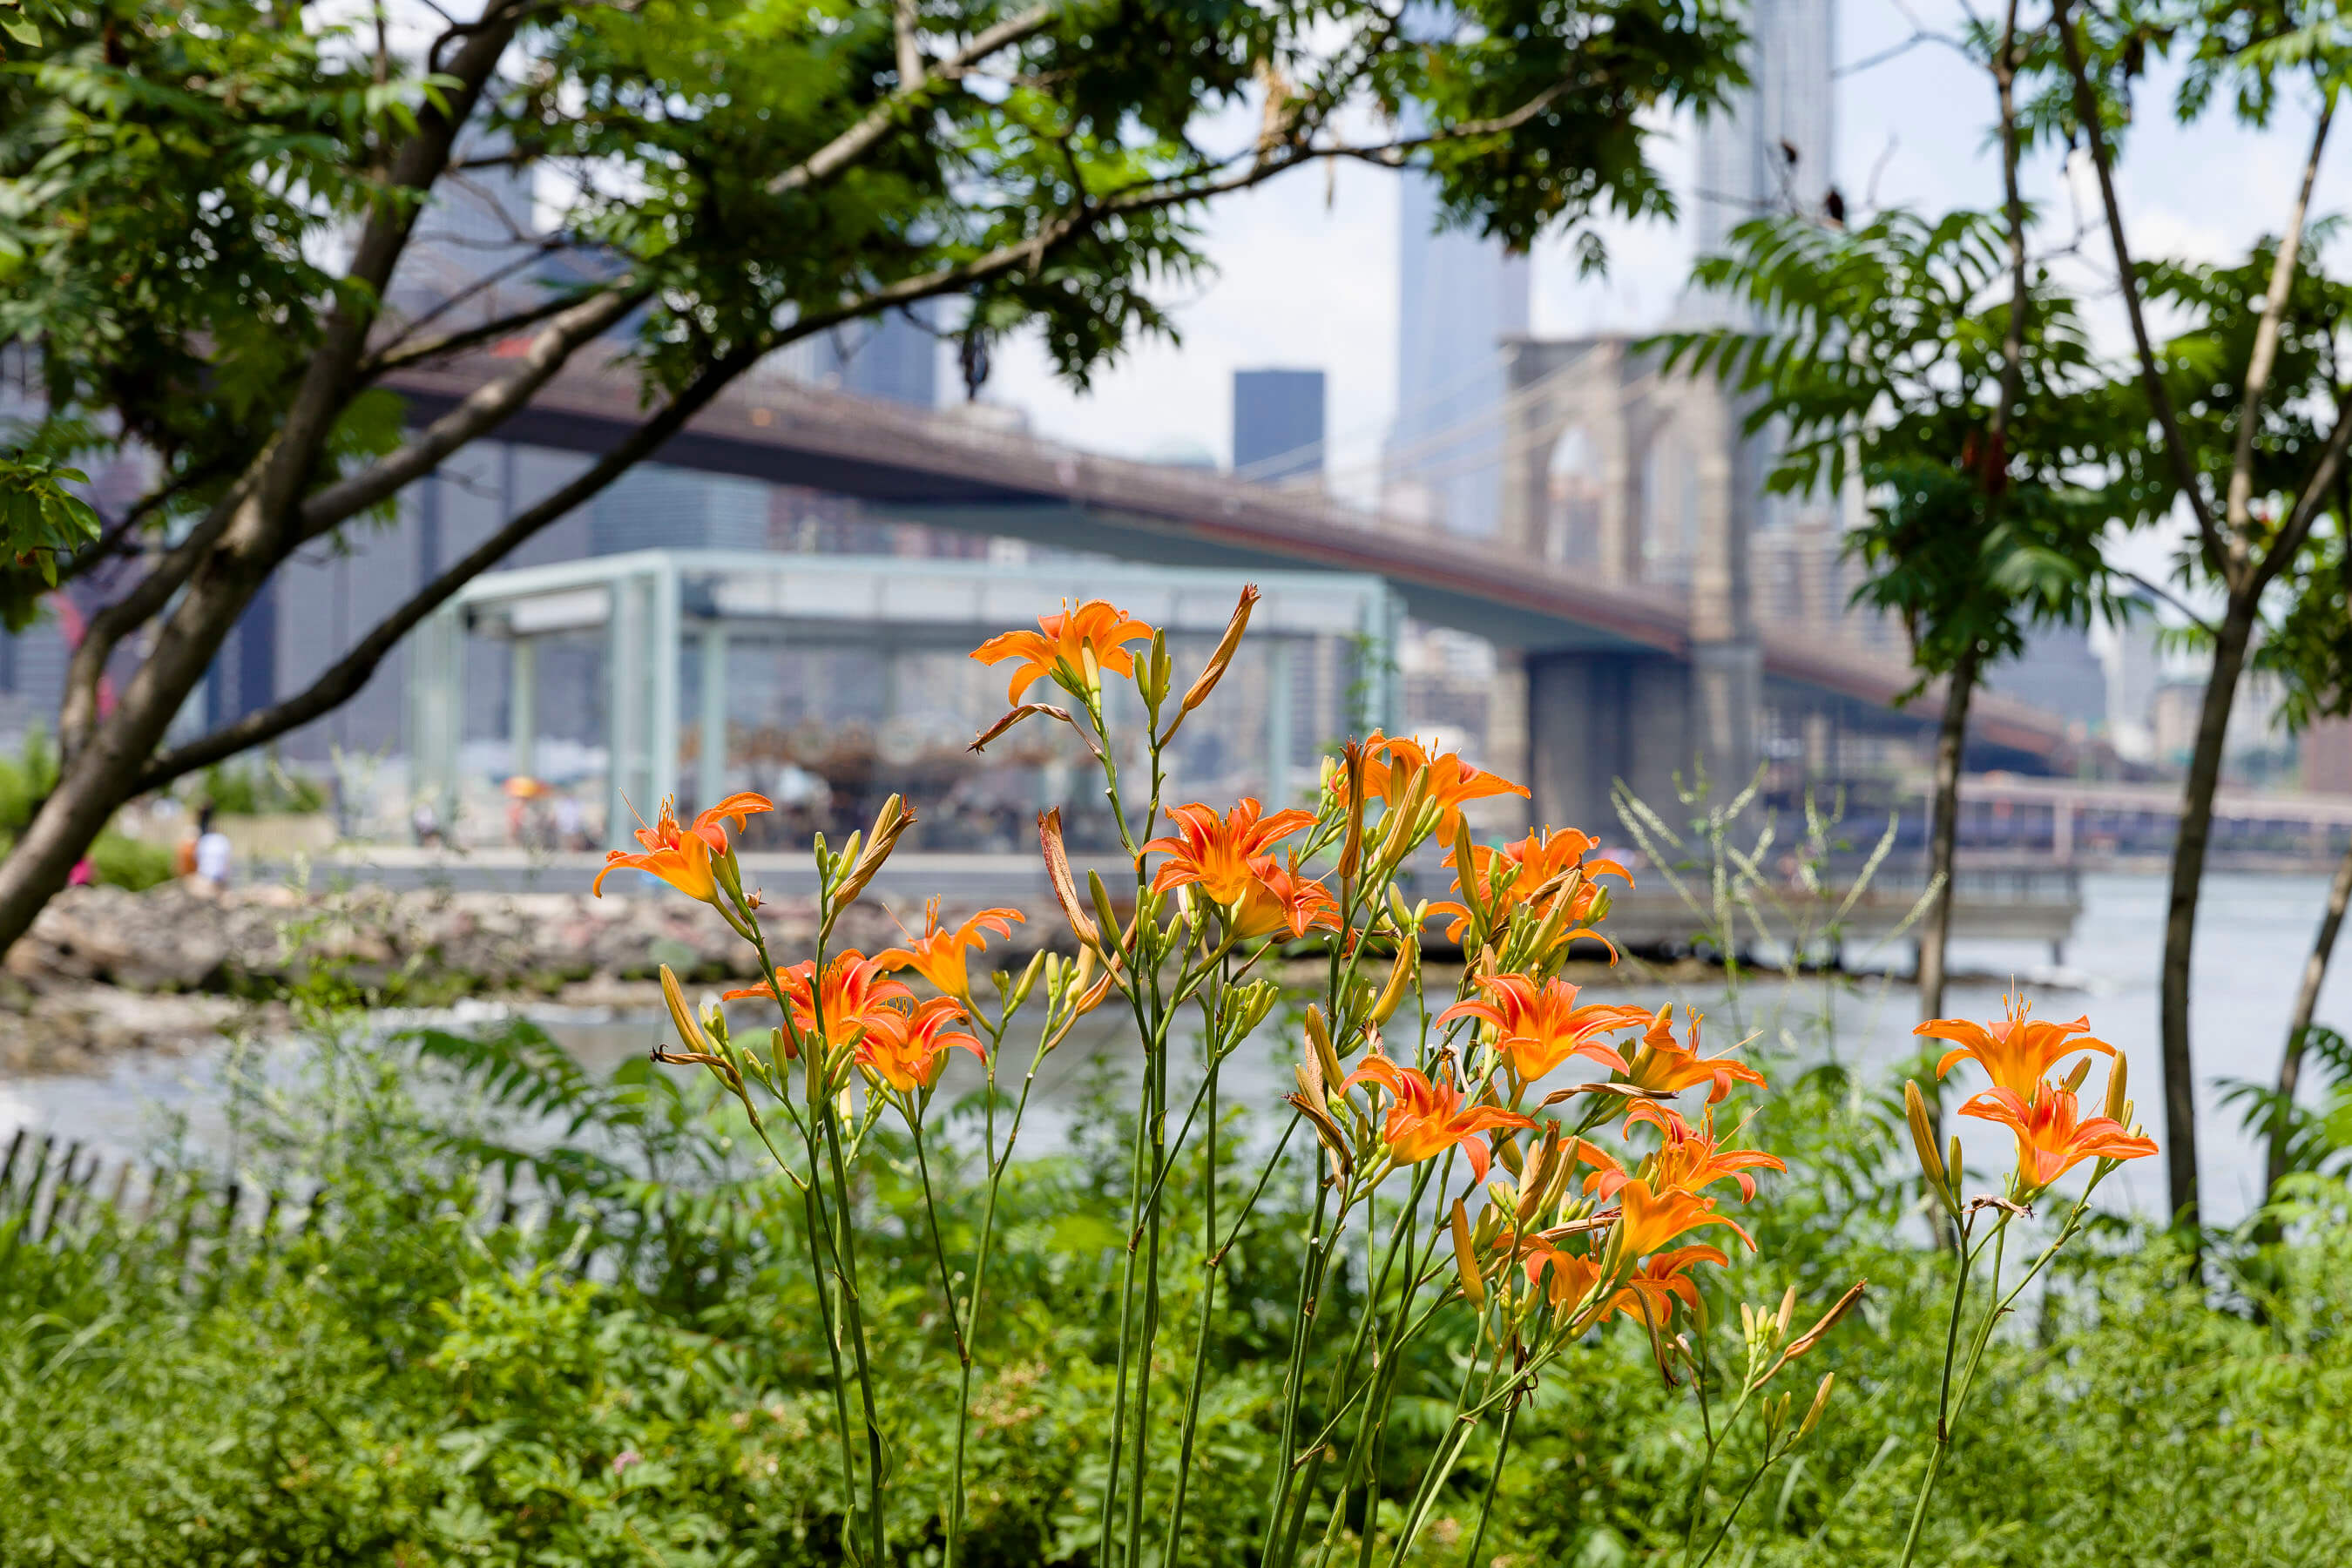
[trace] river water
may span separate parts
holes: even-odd
[[[2260,1155],[2220,1099],[2222,1079],[2274,1078],[2288,1013],[2326,889],[2322,877],[2224,875],[2208,879],[2194,971],[2194,1036],[2199,1069],[2200,1164],[2208,1219],[2224,1224],[2245,1214],[2259,1188]],[[2084,914],[2059,969],[2041,942],[1956,942],[1948,1010],[1975,1018],[1998,1015],[2000,994],[2012,975],[2043,1017],[2089,1016],[2096,1033],[2127,1054],[2139,1117],[2160,1134],[2158,972],[2166,882],[2154,875],[2088,875],[2083,879]],[[204,1142],[219,1129],[221,1055],[124,1058],[107,1075],[0,1080],[0,1140],[20,1126],[84,1142],[116,1157],[139,1153],[175,1122]],[[1758,983],[1733,1006],[1717,987],[1684,995],[1666,984],[1636,983],[1628,995],[1652,1005],[1674,998],[1709,1012],[1708,1039],[1714,1046],[1758,1031],[1805,1060],[1831,1052],[1869,1069],[1908,1053],[1914,999],[1901,980],[1867,977],[1838,984]],[[1108,1018],[1058,1051],[1041,1078],[1038,1107],[1023,1142],[1048,1148],[1063,1131],[1091,1052],[1129,1059],[1118,1031]],[[602,1066],[646,1049],[661,1026],[654,1017],[555,1008],[535,1016],[586,1061]],[[1270,1103],[1290,1087],[1279,1041],[1239,1052],[1225,1076],[1225,1101]],[[2102,1191],[2111,1205],[2156,1215],[2164,1204],[2161,1160],[2129,1163]],[[1995,1171],[2010,1162],[2006,1134],[1995,1127],[1960,1123],[1971,1165]],[[2319,1020],[2352,1026],[2352,952],[2330,976]],[[462,1024],[485,1014],[461,1011],[436,1021]],[[2084,1096],[2095,1099],[2104,1078],[2096,1073]]]

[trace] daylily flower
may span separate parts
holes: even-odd
[[[2073,1053],[2088,1050],[2115,1057],[2115,1047],[2090,1036],[2087,1016],[2070,1023],[2032,1020],[2030,1005],[2013,994],[2004,999],[2006,1017],[1985,1025],[1957,1018],[1929,1020],[1916,1026],[1914,1035],[1947,1040],[1958,1047],[1942,1057],[1936,1072],[1940,1079],[1963,1059],[1974,1059],[1986,1069],[1994,1086],[2027,1101],[2055,1064]]]
[[[600,896],[602,881],[615,869],[633,868],[647,871],[700,901],[717,903],[717,885],[712,861],[730,852],[725,824],[731,821],[740,832],[749,815],[773,810],[771,801],[749,792],[735,795],[698,815],[690,826],[682,826],[676,816],[674,799],[665,798],[656,826],[637,829],[636,837],[646,847],[643,854],[612,850],[592,885],[592,893]]]
[[[1786,1172],[1784,1161],[1763,1151],[1721,1149],[1713,1128],[1711,1109],[1696,1130],[1672,1107],[1646,1101],[1629,1112],[1624,1126],[1627,1132],[1638,1121],[1657,1126],[1666,1140],[1646,1165],[1647,1177],[1661,1188],[1678,1188],[1694,1194],[1727,1176],[1738,1182],[1744,1202],[1753,1199],[1756,1181],[1747,1172],[1757,1167]],[[1602,1172],[1590,1182],[1591,1189],[1605,1199],[1614,1194],[1628,1180],[1622,1173]]]
[[[1731,1229],[1753,1250],[1754,1241],[1736,1221],[1716,1211],[1712,1201],[1685,1189],[1666,1187],[1648,1178],[1637,1177],[1625,1181],[1617,1190],[1623,1235],[1622,1252],[1628,1258],[1652,1254],[1693,1230],[1718,1225]]]
[[[1397,1165],[1414,1165],[1460,1143],[1477,1181],[1485,1181],[1489,1165],[1489,1150],[1479,1135],[1491,1130],[1533,1127],[1533,1119],[1493,1105],[1465,1105],[1460,1089],[1450,1080],[1435,1082],[1421,1071],[1399,1066],[1374,1049],[1340,1084],[1338,1092],[1343,1095],[1360,1081],[1375,1084],[1392,1096],[1382,1130],[1382,1142]]]
[[[1478,976],[1475,983],[1483,997],[1455,1004],[1436,1017],[1437,1027],[1464,1017],[1482,1020],[1492,1027],[1496,1043],[1522,1081],[1536,1081],[1573,1056],[1580,1056],[1622,1073],[1627,1066],[1617,1051],[1598,1038],[1611,1031],[1649,1022],[1647,1010],[1604,1004],[1577,1005],[1578,986],[1557,979],[1540,984],[1520,973]]]
[[[1765,1080],[1757,1069],[1722,1056],[1704,1058],[1697,1054],[1701,1015],[1689,1015],[1685,1043],[1677,1045],[1673,1035],[1672,1003],[1656,1015],[1625,1075],[1629,1083],[1655,1094],[1673,1094],[1704,1082],[1713,1085],[1707,1101],[1710,1105],[1722,1101],[1736,1080],[1764,1088]]]
[[[820,1034],[829,1045],[854,1045],[868,1030],[891,1027],[894,1020],[904,1017],[890,1004],[913,1000],[913,992],[903,983],[889,977],[881,955],[870,958],[853,950],[839,953],[827,967],[815,998],[811,997],[815,962],[810,960],[780,971],[777,978],[792,1007],[793,1025],[803,1035]],[[726,1000],[769,997],[766,986],[751,986],[722,993]],[[823,1025],[820,1032],[818,1018],[821,1010]]]
[[[1248,863],[1253,879],[1233,909],[1233,932],[1238,940],[1248,941],[1286,931],[1290,937],[1303,937],[1312,929],[1338,931],[1340,925],[1336,900],[1323,883],[1300,872],[1294,856],[1286,865],[1267,855],[1253,858]]]
[[[1024,692],[1039,679],[1056,679],[1087,692],[1099,687],[1099,670],[1124,677],[1133,673],[1133,658],[1124,645],[1153,638],[1155,628],[1101,600],[1091,600],[1039,618],[1040,631],[1013,630],[991,638],[972,652],[971,658],[992,665],[1016,658],[1023,661],[1013,672],[1007,692],[1008,703],[1018,704]]]
[[[1570,905],[1557,944],[1589,936],[1609,947],[1613,963],[1616,949],[1590,924],[1605,893],[1594,879],[1604,873],[1617,876],[1632,887],[1632,876],[1618,862],[1605,858],[1585,859],[1599,842],[1578,830],[1531,832],[1523,839],[1497,847],[1474,846],[1467,882],[1454,849],[1449,847],[1443,863],[1454,869],[1455,891],[1475,889],[1479,905],[1492,910],[1496,926],[1507,921],[1513,911],[1570,868],[1580,869],[1584,877],[1570,896]],[[1459,942],[1468,926],[1469,910],[1464,903],[1448,901],[1433,904],[1431,913],[1456,916],[1448,931],[1449,940]],[[1512,868],[1517,873],[1506,879],[1502,873]]]
[[[1366,799],[1381,798],[1392,809],[1402,805],[1416,774],[1428,772],[1423,803],[1436,805],[1439,813],[1435,831],[1442,841],[1450,841],[1459,823],[1462,805],[1469,801],[1507,795],[1529,797],[1529,789],[1469,764],[1451,752],[1433,752],[1414,739],[1386,737],[1376,731],[1364,740],[1363,787]],[[1334,785],[1345,799],[1344,774],[1338,774]]]
[[[1251,864],[1282,839],[1313,824],[1314,815],[1298,809],[1284,810],[1261,819],[1262,805],[1256,799],[1245,797],[1222,818],[1212,807],[1198,803],[1171,807],[1166,814],[1177,826],[1177,836],[1151,839],[1142,847],[1143,853],[1162,852],[1168,856],[1153,878],[1150,890],[1159,894],[1182,885],[1197,885],[1215,904],[1231,905],[1247,894],[1257,876]]]
[[[927,904],[923,934],[909,938],[907,947],[887,949],[874,956],[886,970],[910,968],[941,993],[969,1004],[971,995],[967,952],[984,950],[989,930],[1009,939],[1011,924],[1025,922],[1022,912],[1006,907],[981,910],[955,928],[943,926],[940,919],[940,900],[934,896]]]
[[[1696,1284],[1685,1271],[1700,1261],[1725,1267],[1729,1261],[1726,1254],[1716,1247],[1701,1244],[1670,1249],[1647,1258],[1626,1279],[1612,1299],[1611,1310],[1639,1321],[1654,1330],[1663,1330],[1669,1321],[1677,1300],[1696,1312],[1700,1305]]]
[[[1525,1247],[1523,1264],[1530,1287],[1546,1287],[1545,1276],[1549,1271],[1548,1300],[1554,1309],[1565,1309],[1589,1295],[1601,1278],[1598,1260],[1591,1256],[1563,1252],[1538,1238],[1531,1238]]]
[[[868,1025],[855,1051],[855,1062],[879,1081],[904,1093],[930,1087],[936,1079],[947,1048],[965,1048],[984,1061],[986,1053],[974,1035],[952,1027],[966,1017],[962,1007],[953,997],[940,996],[923,1003],[910,1013],[885,1005],[868,1015]]]
[[[2012,1130],[2019,1154],[2018,1181],[2022,1193],[2032,1194],[2053,1184],[2076,1164],[2090,1158],[2124,1160],[2146,1157],[2158,1152],[2156,1142],[2126,1130],[2120,1122],[2104,1115],[2080,1121],[2076,1095],[2063,1087],[2046,1081],[2037,1085],[2030,1100],[2003,1087],[1979,1093],[1960,1107],[1958,1114],[1997,1122]]]

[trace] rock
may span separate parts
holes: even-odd
[[[596,899],[579,893],[394,892],[370,884],[302,896],[285,887],[255,887],[212,897],[175,883],[141,894],[100,886],[70,889],[55,898],[4,960],[9,994],[0,995],[0,1072],[73,1070],[119,1048],[173,1048],[213,1037],[240,1008],[325,973],[394,1005],[440,1005],[470,994],[636,994],[666,962],[691,983],[745,982],[756,978],[755,955],[716,910],[683,898]],[[788,966],[806,958],[817,933],[816,910],[806,900],[776,900],[760,909],[762,930],[776,962]],[[875,952],[905,940],[897,924],[877,906],[862,902],[842,914],[831,949]],[[1060,928],[1039,911],[994,953],[1015,964]]]

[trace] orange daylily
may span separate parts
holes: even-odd
[[[1953,1018],[1929,1020],[1916,1026],[1915,1035],[1945,1040],[1957,1046],[1937,1063],[1937,1077],[1941,1079],[1962,1059],[1974,1059],[1987,1070],[1994,1086],[2027,1101],[2057,1062],[2078,1051],[2093,1051],[2115,1057],[2115,1048],[2108,1043],[2087,1036],[2090,1025],[2086,1016],[2069,1023],[2032,1020],[2030,1005],[2013,994],[2004,999],[2006,1017],[1988,1024]]]
[[[1237,940],[1248,941],[1286,931],[1292,937],[1302,937],[1314,929],[1338,931],[1340,925],[1336,900],[1323,883],[1300,872],[1294,855],[1286,865],[1268,855],[1253,858],[1248,863],[1253,879],[1234,909],[1233,931]]]
[[[1700,1306],[1696,1284],[1685,1271],[1700,1261],[1727,1266],[1728,1257],[1716,1247],[1701,1244],[1670,1249],[1649,1257],[1626,1279],[1612,1299],[1610,1310],[1637,1320],[1654,1330],[1662,1330],[1669,1322],[1677,1299],[1696,1312]]]
[[[2046,1187],[2084,1160],[2094,1158],[2126,1160],[2155,1155],[2158,1148],[2153,1140],[2127,1131],[2120,1122],[2103,1115],[2080,1121],[2077,1096],[2063,1087],[2047,1081],[2038,1084],[2030,1100],[2003,1087],[1979,1093],[1960,1107],[1958,1114],[1996,1122],[2011,1128],[2018,1148],[2020,1186],[2028,1194]]]
[[[1262,806],[1256,799],[1246,797],[1221,818],[1212,807],[1198,803],[1167,808],[1167,815],[1177,826],[1177,836],[1151,839],[1142,847],[1143,853],[1162,852],[1169,856],[1153,878],[1150,890],[1159,894],[1185,884],[1196,885],[1215,903],[1229,906],[1247,894],[1258,876],[1250,862],[1267,854],[1273,845],[1315,822],[1311,813],[1290,808],[1261,818]]]
[[[829,963],[813,1001],[812,984],[815,967],[813,960],[779,971],[778,981],[792,1006],[793,1026],[803,1035],[819,1032],[818,1016],[822,1013],[824,1039],[834,1045],[853,1044],[867,1031],[890,1028],[906,1016],[890,1004],[913,1000],[913,992],[901,982],[889,977],[882,954],[870,958],[854,950],[842,952]],[[722,993],[727,1000],[767,997],[770,994],[765,986],[751,986]]]
[[[1649,1178],[1636,1177],[1623,1183],[1615,1193],[1621,1206],[1620,1224],[1624,1232],[1623,1255],[1630,1258],[1652,1254],[1691,1231],[1714,1225],[1731,1228],[1753,1250],[1755,1242],[1735,1220],[1716,1211],[1713,1201],[1687,1190],[1664,1186]]]
[[[674,799],[665,798],[656,826],[638,829],[635,837],[646,847],[643,854],[612,850],[592,885],[592,893],[601,897],[601,883],[614,869],[633,868],[647,871],[698,900],[716,904],[717,886],[711,860],[730,853],[725,826],[730,820],[740,832],[748,816],[774,809],[767,798],[747,792],[733,795],[698,815],[690,826],[681,826],[676,815]]]
[[[1599,841],[1580,831],[1546,829],[1498,847],[1474,846],[1467,887],[1475,889],[1480,906],[1492,909],[1497,927],[1509,919],[1511,912],[1568,869],[1580,869],[1584,879],[1576,889],[1558,942],[1563,944],[1582,936],[1601,941],[1615,958],[1614,945],[1590,925],[1604,892],[1593,879],[1604,873],[1618,876],[1631,888],[1633,879],[1622,865],[1609,858],[1585,859]],[[1457,942],[1467,929],[1469,910],[1465,904],[1449,901],[1432,905],[1432,913],[1455,916],[1447,936]],[[1465,891],[1465,879],[1455,851],[1450,847],[1443,863],[1454,870],[1454,890]]]
[[[944,926],[940,920],[940,900],[934,896],[927,904],[923,934],[910,937],[907,947],[887,949],[874,956],[886,970],[910,968],[946,995],[969,1003],[971,995],[967,952],[985,950],[988,931],[1010,938],[1012,923],[1025,923],[1023,913],[1008,907],[982,910],[954,928]]]
[[[1544,1275],[1549,1270],[1550,1277],[1547,1293],[1550,1305],[1556,1309],[1567,1308],[1590,1294],[1601,1277],[1598,1260],[1590,1255],[1562,1252],[1538,1237],[1530,1239],[1525,1246],[1523,1266],[1531,1288],[1544,1286]]]
[[[1402,805],[1417,773],[1428,773],[1423,804],[1434,804],[1439,811],[1435,831],[1442,841],[1450,841],[1459,823],[1462,805],[1473,800],[1507,795],[1528,797],[1529,789],[1467,763],[1455,752],[1433,751],[1418,741],[1403,737],[1389,738],[1375,731],[1361,742],[1365,800],[1381,799],[1392,809]],[[1334,769],[1328,783],[1344,805],[1347,798],[1346,772]]]
[[[953,997],[940,996],[923,1003],[909,1013],[885,1005],[869,1015],[869,1025],[854,1052],[856,1064],[883,1083],[904,1093],[932,1087],[949,1047],[965,1048],[985,1061],[985,1052],[974,1035],[952,1027],[966,1017],[962,1007]]]
[[[1040,631],[1014,630],[990,638],[972,652],[971,658],[992,666],[1015,658],[1024,661],[1014,669],[1007,693],[1008,703],[1018,704],[1024,692],[1037,680],[1060,675],[1086,689],[1096,684],[1088,666],[1123,677],[1133,674],[1133,657],[1124,645],[1153,638],[1156,629],[1102,600],[1088,600],[1072,609],[1066,600],[1063,611],[1039,617]]]
[[[1621,1072],[1627,1066],[1617,1051],[1596,1037],[1611,1031],[1649,1022],[1647,1010],[1600,1003],[1576,1006],[1577,986],[1557,979],[1541,984],[1518,973],[1479,975],[1475,983],[1484,998],[1459,1002],[1436,1018],[1439,1028],[1457,1019],[1476,1018],[1493,1026],[1496,1043],[1521,1080],[1531,1082],[1549,1073],[1570,1056],[1580,1056]]]
[[[1695,1130],[1672,1107],[1646,1101],[1629,1112],[1623,1128],[1628,1132],[1637,1121],[1656,1125],[1666,1140],[1647,1165],[1648,1177],[1659,1185],[1696,1193],[1726,1177],[1738,1181],[1745,1203],[1755,1196],[1755,1179],[1747,1172],[1759,1168],[1786,1172],[1785,1162],[1763,1151],[1721,1149],[1713,1128],[1711,1109]],[[1604,1199],[1613,1194],[1628,1179],[1622,1173],[1604,1171],[1591,1181],[1591,1189]]]
[[[1449,1079],[1435,1082],[1417,1069],[1400,1067],[1375,1049],[1339,1086],[1341,1096],[1359,1082],[1373,1083],[1392,1096],[1382,1130],[1382,1141],[1394,1163],[1401,1165],[1416,1164],[1461,1143],[1477,1181],[1485,1181],[1489,1164],[1489,1150],[1479,1135],[1491,1130],[1534,1127],[1533,1119],[1493,1105],[1465,1105],[1460,1089]]]
[[[1685,1043],[1677,1044],[1673,1036],[1672,1003],[1656,1015],[1625,1075],[1629,1083],[1655,1094],[1673,1094],[1704,1082],[1712,1084],[1707,1104],[1721,1102],[1736,1080],[1764,1088],[1765,1080],[1757,1069],[1722,1056],[1703,1058],[1698,1053],[1701,1014],[1689,1014]]]

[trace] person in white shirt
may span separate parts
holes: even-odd
[[[195,875],[200,886],[209,892],[226,891],[230,879],[232,847],[227,837],[213,825],[213,811],[208,806],[201,814],[198,826],[199,833],[195,847]]]

